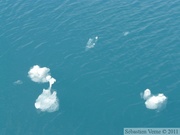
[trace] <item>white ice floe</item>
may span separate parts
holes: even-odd
[[[151,91],[148,89],[147,88],[144,92],[143,97],[144,100],[147,100],[151,95]]]
[[[152,95],[150,90],[148,89],[146,89],[142,95],[143,99],[145,100],[145,104],[146,108],[151,109],[155,109],[159,111],[163,109],[164,108],[165,108],[167,101],[167,97],[162,93],[161,93],[157,95]]]
[[[42,83],[48,82],[51,77],[49,74],[50,69],[46,67],[42,67],[42,68],[37,65],[34,66],[29,70],[28,75],[31,79],[32,81]]]
[[[31,79],[31,80],[35,82],[42,83],[49,82],[49,88],[47,89],[43,89],[43,91],[38,97],[36,100],[35,105],[36,109],[38,109],[42,111],[53,112],[58,110],[59,106],[58,100],[57,93],[58,92],[54,91],[51,90],[52,86],[56,81],[56,79],[52,77],[51,76],[49,72],[50,72],[50,69],[46,67],[42,67],[42,69],[40,66],[36,65],[34,66],[29,70],[28,75]]]
[[[46,90],[47,89],[43,89],[43,91],[38,97],[36,100],[35,105],[36,108],[41,110],[42,111],[52,112],[56,111],[59,107],[57,95],[55,94],[57,94],[56,91],[52,92],[48,89]]]

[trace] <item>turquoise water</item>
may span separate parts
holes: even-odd
[[[169,0],[155,0],[157,1],[144,0],[98,1],[92,1],[88,0],[80,1],[24,1],[20,0],[16,1],[0,1],[0,77],[1,81],[0,86],[0,134],[3,135],[119,135],[123,134],[123,128],[128,127],[180,127],[180,110],[179,106],[180,102],[180,83],[179,79],[180,55],[179,39],[180,31],[179,25],[180,21],[179,13],[180,9],[180,2],[177,0],[173,1]],[[57,81],[52,87],[57,91],[60,102],[60,109],[56,112],[51,113],[41,112],[35,109],[34,102],[43,89],[48,87],[48,84],[38,84],[33,82],[27,77],[29,69],[36,64],[51,69],[51,74]],[[168,97],[167,107],[159,113],[154,110],[149,110],[145,107],[144,102],[139,95],[148,87],[154,94],[163,93]],[[98,36],[98,40],[94,48],[86,50],[86,45],[89,39]],[[16,80],[20,80],[21,84],[16,84]]]

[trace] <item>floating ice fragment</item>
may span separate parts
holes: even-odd
[[[148,109],[155,109],[159,110],[165,107],[167,99],[166,95],[165,97],[164,94],[158,94],[157,96],[153,96],[146,100],[145,104]]]
[[[86,50],[87,50],[94,47],[95,46],[97,41],[98,41],[98,36],[97,36],[93,38],[89,38],[88,43],[87,41]]]
[[[157,109],[155,110],[159,111],[165,108],[167,101],[167,97],[162,93],[161,93],[157,95],[152,95],[150,90],[148,89],[146,89],[142,95],[142,97],[145,101],[145,104],[146,108],[151,109]]]
[[[42,111],[53,112],[57,110],[58,110],[59,106],[58,101],[58,99],[56,95],[57,94],[56,91],[52,92],[51,91],[50,89],[43,89],[42,95],[41,93],[38,98],[36,100],[35,105],[36,109],[38,109]]]
[[[28,75],[31,79],[32,81],[42,83],[50,81],[46,79],[50,78],[48,77],[50,76],[51,77],[49,74],[50,69],[46,67],[42,67],[42,68],[37,65],[34,66],[29,70]]]
[[[151,91],[148,89],[147,88],[144,92],[143,97],[144,100],[147,100],[151,95]]]
[[[47,89],[43,89],[43,91],[38,97],[36,100],[35,104],[35,108],[40,110],[42,111],[53,112],[57,110],[58,110],[59,106],[57,95],[56,91],[53,91],[51,90],[52,86],[56,81],[56,79],[52,77],[51,76],[49,72],[50,72],[50,69],[46,67],[42,67],[42,69],[40,66],[36,65],[34,66],[29,70],[28,75],[31,79],[32,81],[42,83],[49,82],[49,88]]]

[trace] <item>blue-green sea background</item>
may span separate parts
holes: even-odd
[[[27,0],[9,0],[5,1],[0,1],[0,134],[3,135],[122,135],[124,127],[180,127],[180,38],[180,0],[111,0],[107,1],[103,0],[63,0],[59,1],[55,0],[44,1],[40,0],[35,1]],[[53,113],[41,112],[35,109],[34,102],[44,88],[48,88],[48,84],[40,84],[32,82],[28,76],[28,72],[31,67],[36,64],[42,67],[47,67],[51,69],[51,75],[58,81],[53,85],[53,89],[57,91],[60,104],[59,110]],[[153,94],[164,93],[168,98],[167,107],[160,112],[149,110],[145,107],[144,101],[139,95],[147,88],[151,89]],[[95,47],[88,50],[85,49],[88,39],[96,36],[99,37]],[[20,80],[21,84],[16,84],[16,80]]]

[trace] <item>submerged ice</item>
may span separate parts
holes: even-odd
[[[93,38],[89,38],[88,43],[87,41],[86,50],[87,50],[94,47],[95,46],[97,41],[98,41],[98,36],[97,36]]]

